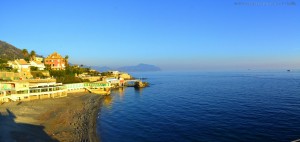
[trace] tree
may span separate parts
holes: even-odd
[[[28,50],[27,49],[23,49],[22,52],[24,56],[24,58],[28,56]]]
[[[46,71],[47,70],[51,70],[51,65],[47,64],[45,64]]]
[[[67,54],[65,57],[65,65],[68,67],[69,64],[68,63],[69,56]]]
[[[36,53],[33,49],[30,53],[30,60],[34,60],[36,56]]]
[[[38,71],[38,67],[31,66],[30,69],[32,71]]]

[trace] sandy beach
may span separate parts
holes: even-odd
[[[96,119],[101,105],[102,97],[98,95],[82,93],[70,93],[67,97],[52,99],[36,100],[32,101],[4,103],[0,105],[0,141],[37,141],[89,141],[93,142],[99,140],[96,133]]]

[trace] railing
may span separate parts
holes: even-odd
[[[4,99],[9,99],[13,101],[16,101],[25,99],[27,97],[34,96],[47,95],[47,94],[49,95],[57,93],[62,93],[68,91],[65,89],[63,90],[57,90],[53,91],[41,92],[32,93],[20,94],[12,94],[0,97],[0,102]]]

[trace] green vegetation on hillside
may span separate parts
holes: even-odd
[[[49,65],[45,65],[47,70],[43,71],[39,71],[37,67],[30,67],[31,69],[31,74],[32,74],[34,78],[47,78],[52,77],[56,78],[57,82],[66,83],[77,83],[86,81],[88,80],[83,80],[76,76],[83,73],[87,73],[87,74],[92,76],[99,75],[100,73],[96,71],[91,71],[91,69],[89,68],[84,68],[82,64],[81,67],[75,66],[70,66],[68,63],[69,56],[67,54],[65,57],[66,62],[66,66],[67,66],[65,70],[51,70],[51,68]],[[31,50],[33,51],[28,52],[28,50],[26,49],[21,50],[10,44],[0,40],[0,71],[12,71],[16,72],[16,70],[14,70],[8,67],[7,62],[11,60],[18,59],[24,59],[28,62],[31,60],[35,59],[36,56],[38,56],[35,51]]]
[[[113,73],[109,72],[101,72],[101,76],[105,76],[110,77],[114,76]]]
[[[33,78],[39,78],[43,79],[51,77],[50,76],[49,71],[47,70],[40,70],[42,71],[38,70],[34,70],[36,71],[31,70],[31,75],[32,73]]]
[[[56,78],[57,82],[64,83],[76,83],[85,82],[89,80],[83,80],[76,76],[83,73],[88,73],[89,75],[93,75],[97,74],[98,76],[99,72],[95,73],[96,72],[90,72],[90,68],[84,68],[73,66],[69,66],[64,70],[49,70],[50,74],[50,76]]]

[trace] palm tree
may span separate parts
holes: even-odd
[[[34,60],[36,56],[36,53],[33,49],[30,53],[30,59],[33,60]]]
[[[26,57],[28,56],[28,50],[27,49],[23,49],[22,52],[25,58]]]
[[[65,62],[66,66],[68,66],[68,62],[69,56],[67,54],[65,57]]]

